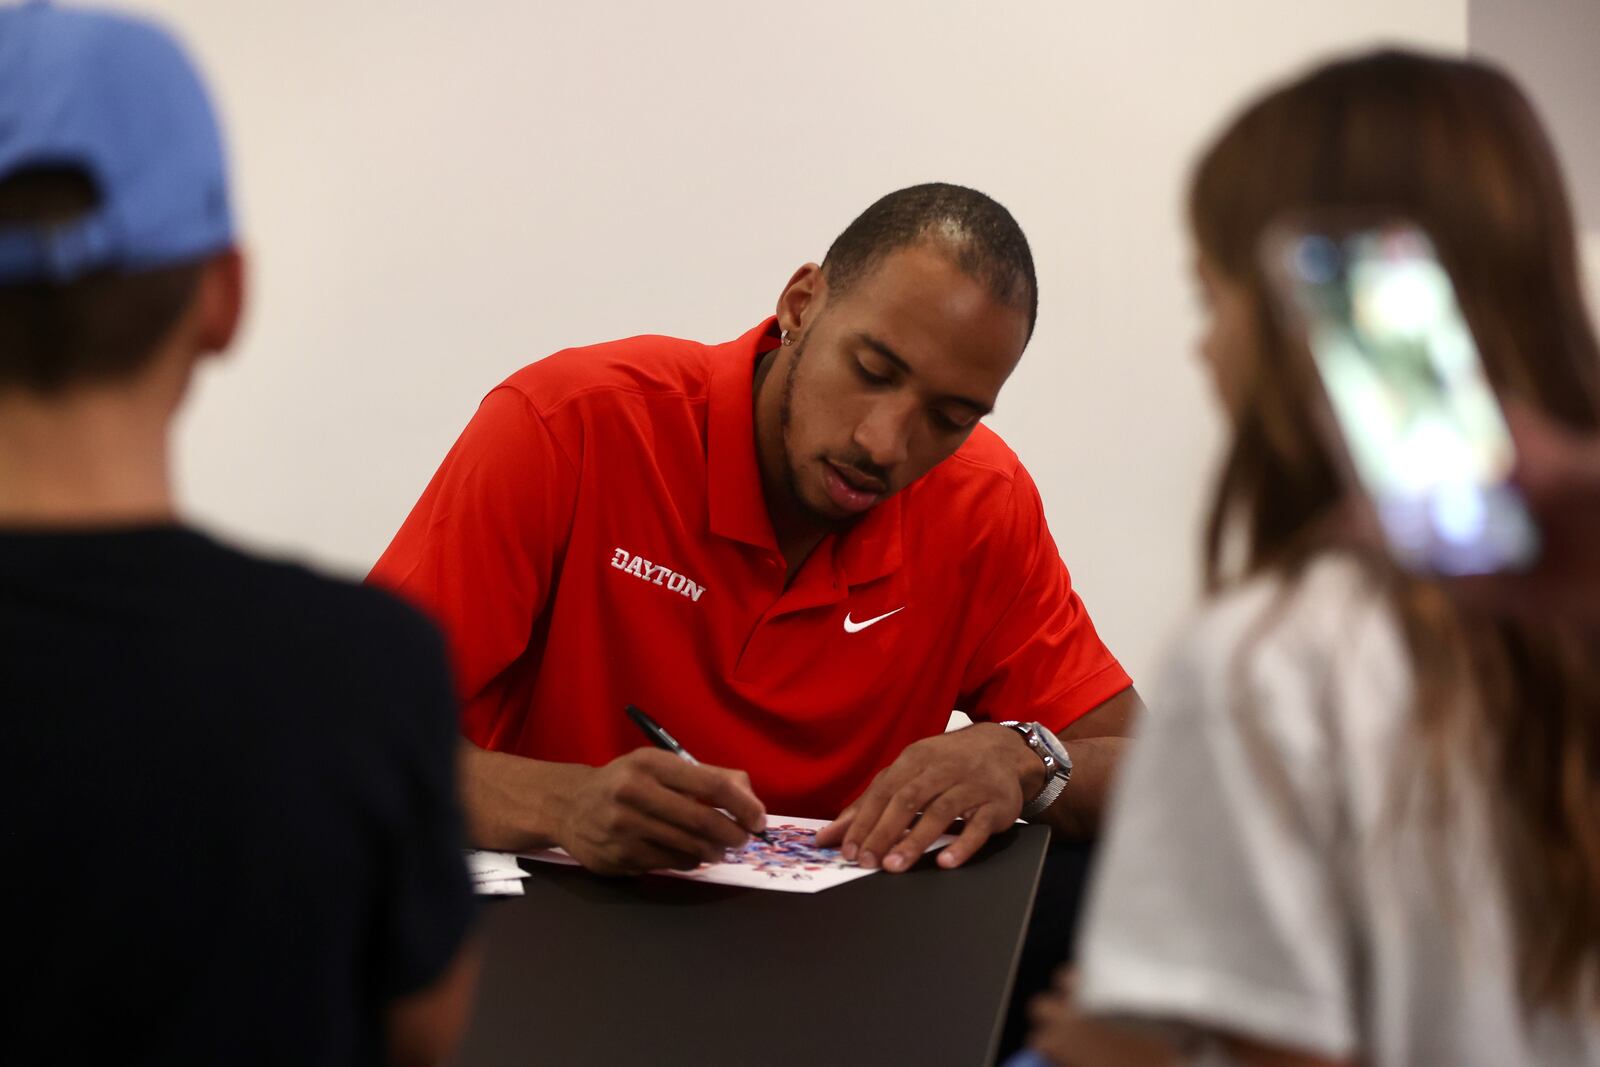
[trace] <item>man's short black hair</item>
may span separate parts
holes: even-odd
[[[997,300],[1027,310],[1030,337],[1036,320],[1038,300],[1036,275],[1029,245],[1019,225],[1008,210],[987,195],[972,189],[948,183],[926,183],[891,192],[868,207],[831,243],[822,265],[831,292],[843,293],[891,252],[926,242],[940,245],[963,272],[984,283]]]

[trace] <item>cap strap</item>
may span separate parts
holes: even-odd
[[[70,282],[110,262],[114,248],[110,228],[103,217],[92,216],[65,224],[0,226],[0,285],[44,281],[60,284]]]

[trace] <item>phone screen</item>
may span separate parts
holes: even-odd
[[[1305,321],[1310,351],[1359,480],[1371,500],[1392,554],[1407,569],[1448,574],[1484,573],[1527,566],[1538,552],[1537,530],[1510,478],[1515,458],[1513,442],[1448,277],[1425,234],[1411,225],[1392,226],[1344,234],[1297,233],[1280,244],[1281,268]]]

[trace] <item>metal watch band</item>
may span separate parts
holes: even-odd
[[[1059,798],[1067,783],[1067,778],[1057,775],[1048,779],[1044,788],[1021,812],[1022,818],[1031,818],[1041,813],[1047,809]]]
[[[1022,818],[1031,818],[1049,808],[1060,796],[1070,778],[1071,768],[1070,760],[1064,765],[1055,758],[1049,747],[1039,735],[1037,724],[1012,720],[999,723],[999,725],[1012,728],[1022,735],[1029,746],[1040,758],[1046,768],[1047,776],[1046,781],[1040,792],[1027,803],[1021,813]]]

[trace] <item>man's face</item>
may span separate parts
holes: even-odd
[[[824,290],[810,309],[782,385],[780,416],[787,482],[796,502],[825,526],[841,527],[920,477],[957,450],[995,402],[1001,388],[1020,358],[1028,338],[1027,311],[995,299],[983,283],[968,276],[935,246],[916,246],[892,253],[835,299]]]

